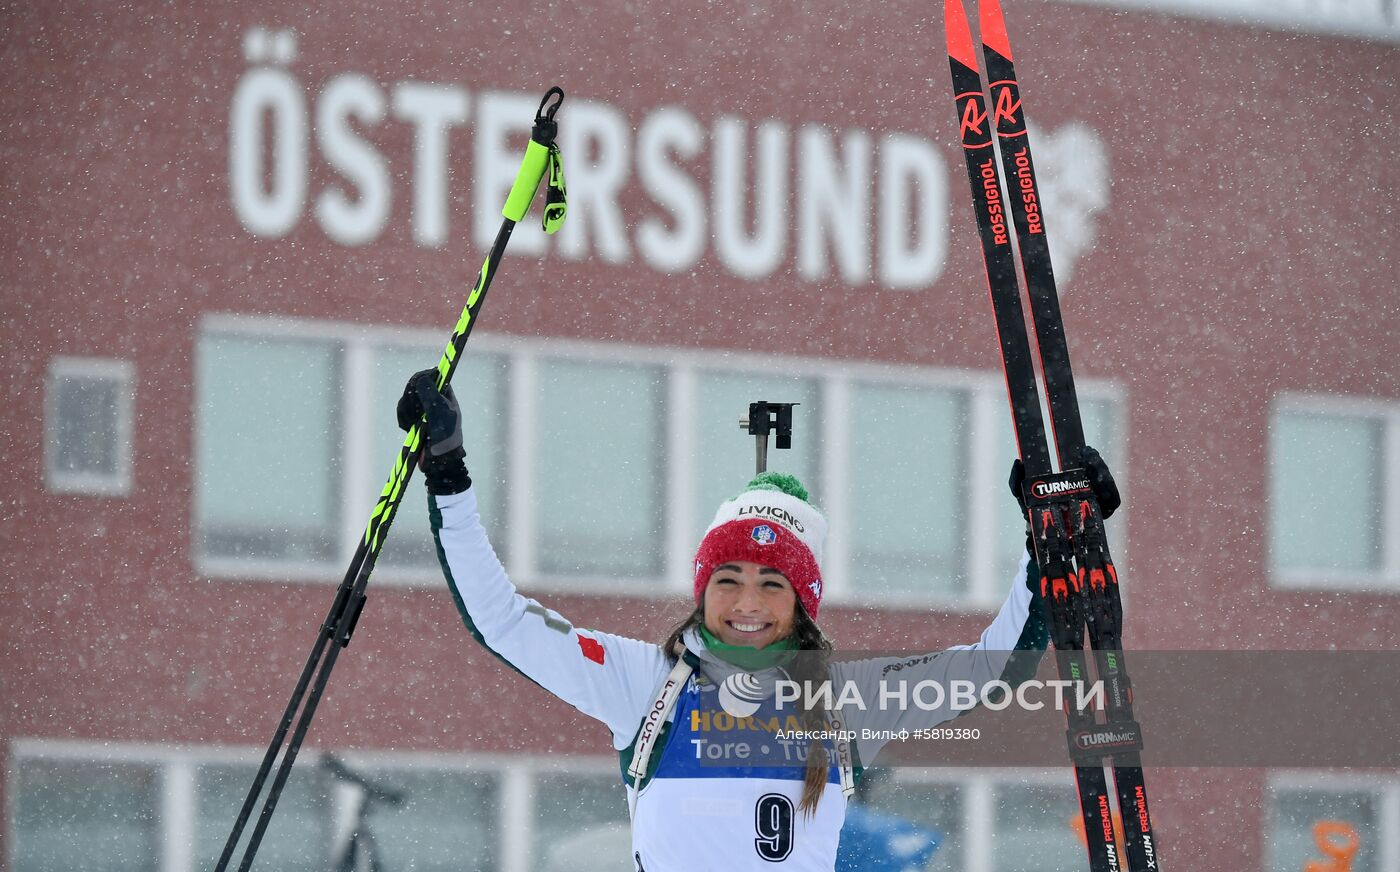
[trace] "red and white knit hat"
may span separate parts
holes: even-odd
[[[715,567],[734,561],[749,561],[776,569],[788,580],[809,616],[817,618],[823,590],[820,565],[827,531],[827,519],[808,501],[808,492],[794,476],[767,471],[754,478],[739,496],[721,504],[696,553],[694,590],[695,600],[698,605]]]

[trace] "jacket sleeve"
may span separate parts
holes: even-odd
[[[979,691],[989,682],[1000,680],[1014,687],[1032,677],[1049,642],[1040,596],[1032,591],[1038,570],[1028,554],[1023,556],[1009,594],[990,624],[974,644],[955,646],[939,652],[833,663],[832,672],[838,686],[849,679],[858,689],[866,708],[841,712],[848,728],[883,731],[932,727],[965,713],[970,707],[956,705],[954,682],[968,682]],[[871,761],[883,742],[860,742],[861,759]],[[914,693],[920,682],[934,682],[945,691],[940,705],[937,692]]]
[[[430,519],[442,568],[460,615],[473,637],[502,661],[581,712],[602,721],[613,732],[614,747],[620,750],[629,745],[670,666],[657,644],[574,627],[559,614],[518,593],[489,542],[479,516],[474,488],[449,496],[429,496]]]

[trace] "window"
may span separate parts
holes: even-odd
[[[458,755],[349,753],[339,759],[351,778],[328,767],[323,753],[307,748],[298,758],[258,851],[255,868],[322,872],[345,855],[353,831],[370,841],[384,868],[444,872],[512,872],[524,869],[626,869],[630,850],[626,802],[615,757],[542,760],[493,754],[477,759]],[[20,739],[10,745],[5,854],[0,864],[17,872],[66,872],[75,868],[103,872],[193,872],[214,869],[256,772],[254,757],[261,749],[246,751]],[[239,862],[256,820],[256,809],[232,858]],[[364,782],[371,783],[382,792],[367,804]]]
[[[366,337],[325,325],[217,318],[201,334],[197,354],[195,517],[197,551],[206,570],[215,574],[321,575],[338,578],[356,546],[402,445],[404,434],[397,427],[395,407],[410,374],[435,365],[443,349],[439,343],[391,332]],[[504,526],[504,496],[500,485],[505,429],[505,365],[501,356],[479,353],[464,356],[454,376],[455,389],[470,399],[462,422],[483,519],[498,533]],[[414,474],[377,565],[376,579],[439,579],[420,474]],[[497,551],[504,551],[505,537],[498,538]]]
[[[343,856],[356,823],[365,822],[360,838],[368,838],[379,857],[392,860],[389,869],[410,868],[427,872],[486,872],[497,869],[496,816],[497,777],[489,773],[387,763],[351,763],[352,774],[397,795],[397,802],[379,798],[367,806],[363,787],[333,775],[329,769],[317,765],[317,754],[307,754],[297,761],[257,855],[255,867],[320,872],[328,867],[327,858]],[[197,767],[193,869],[214,869],[254,777],[255,765],[219,765]],[[235,864],[242,858],[247,839],[257,819],[256,811],[234,856]]]
[[[1292,775],[1276,775],[1269,791],[1265,843],[1266,869],[1270,872],[1292,872],[1306,867],[1310,862],[1327,863],[1326,868],[1346,868],[1353,872],[1377,872],[1384,867],[1381,858],[1400,856],[1400,783],[1373,778],[1365,783],[1343,777]]]
[[[258,865],[290,872],[323,872],[331,847],[330,809],[326,786],[318,777],[313,755],[306,755],[292,770],[257,853]],[[194,867],[200,869],[211,869],[215,867],[257,770],[255,765],[198,765],[195,776]],[[243,838],[233,855],[235,867],[257,822],[260,804],[245,828]],[[269,786],[276,773],[275,768],[267,781]]]
[[[599,757],[350,752],[337,756],[352,775],[396,795],[364,806],[364,789],[326,766],[322,752],[306,747],[299,758],[257,855],[256,868],[323,870],[344,851],[355,822],[362,819],[385,868],[448,872],[511,872],[525,869],[586,871],[628,868],[630,837],[625,794],[614,756]],[[19,739],[9,747],[7,868],[20,872],[79,869],[191,872],[213,869],[253,778],[260,751]],[[1079,812],[1070,770],[1005,770],[896,767],[869,770],[854,801],[914,825],[939,843],[923,872],[1011,872],[1022,869],[1083,869],[1086,854],[1072,827]],[[1269,871],[1294,872],[1308,859],[1326,859],[1315,850],[1314,825],[1319,820],[1339,820],[1357,829],[1361,843],[1352,872],[1379,872],[1400,848],[1400,780],[1285,774],[1271,778],[1266,839]]]
[[[12,859],[14,872],[62,872],[79,869],[107,872],[142,870],[156,871],[160,864],[159,821],[156,813],[159,784],[154,769],[146,765],[114,762],[30,759],[17,760],[13,822],[9,830],[13,838]]]
[[[1086,848],[1076,835],[1074,825],[1080,816],[1077,793],[1070,770],[1006,770],[901,767],[871,770],[878,780],[872,789],[862,781],[863,802],[875,811],[902,819],[938,836],[938,846],[922,872],[1018,872],[1022,870],[1080,870],[1086,867]]]
[[[45,387],[45,466],[47,487],[52,491],[106,495],[124,495],[131,490],[132,415],[134,370],[128,361],[57,357],[50,361]]]
[[[537,454],[536,495],[539,570],[550,575],[655,578],[663,575],[665,508],[663,371],[658,367],[547,358],[539,366],[537,422],[541,449]]]
[[[738,424],[754,400],[795,403],[792,448],[780,451],[770,439],[769,468],[799,477],[831,523],[824,568],[827,601],[985,609],[999,604],[1022,553],[1024,525],[1004,484],[1014,448],[1001,378],[990,374],[821,360],[699,353],[670,349],[475,334],[453,380],[463,408],[467,462],[491,540],[517,584],[528,590],[682,596],[690,589],[694,552],[719,503],[737,494],[754,473],[754,442]],[[195,507],[198,562],[211,575],[340,579],[402,444],[393,411],[408,375],[435,364],[442,349],[437,333],[236,316],[210,316],[198,340]],[[440,584],[420,475],[414,475],[376,568],[377,581]],[[1086,432],[1124,481],[1121,405],[1110,388],[1093,382],[1079,386]],[[1122,541],[1115,537],[1115,557],[1123,564]]]
[[[968,581],[963,553],[967,535],[967,465],[970,394],[966,391],[913,386],[866,383],[852,387],[851,443],[859,448],[851,453],[849,484],[850,492],[852,578],[862,589],[910,593],[933,590],[950,597],[965,592]]]
[[[381,764],[354,766],[354,773],[369,778],[375,785],[399,793],[399,803],[375,802],[364,811],[375,848],[390,869],[411,869],[417,872],[488,872],[498,869],[497,820],[498,777],[492,773]],[[363,792],[344,785],[341,805],[355,811],[363,801]],[[335,844],[342,847],[346,836],[340,831]]]
[[[595,776],[544,773],[537,786],[545,789],[536,791],[532,828],[530,868],[548,872],[602,872],[629,869],[631,852],[631,836],[625,790],[617,776],[601,773]]]
[[[334,559],[338,546],[338,513],[341,455],[340,345],[330,341],[215,334],[202,338],[197,353],[195,524],[202,552],[211,557],[275,560],[309,563]]]
[[[1087,849],[1077,834],[1082,828],[1082,815],[1075,786],[1071,783],[1053,785],[1033,784],[1001,784],[994,792],[992,825],[994,830],[992,866],[994,872],[1040,872],[1047,869],[1079,869],[1086,865]]]
[[[1086,866],[1086,849],[1080,833],[1082,820],[1071,769],[967,770],[902,767],[889,770],[872,770],[880,780],[863,800],[875,810],[897,816],[940,835],[940,845],[923,872],[1018,872],[1022,870],[1083,870]],[[1312,861],[1358,872],[1374,872],[1396,868],[1395,859],[1400,857],[1400,781],[1392,775],[1275,772],[1270,774],[1262,820],[1263,869],[1269,872],[1299,872]]]
[[[1400,582],[1400,543],[1396,543],[1397,507],[1391,504],[1397,472],[1396,441],[1400,439],[1400,408],[1387,404],[1329,398],[1286,396],[1277,399],[1271,414],[1269,441],[1270,450],[1269,537],[1271,575],[1276,582],[1289,586],[1393,587]]]
[[[1074,0],[1074,2],[1175,15],[1183,15],[1208,20],[1223,20],[1231,23],[1296,32],[1350,35],[1368,40],[1384,40],[1393,44],[1400,36],[1400,19],[1393,4],[1376,0],[1245,0],[1105,0]]]
[[[964,840],[967,786],[962,782],[949,780],[928,782],[905,777],[921,775],[918,770],[899,770],[896,777],[890,777],[894,770],[868,770],[862,779],[861,792],[866,796],[861,800],[870,810],[910,822],[937,839],[937,848],[921,872],[963,872],[966,847]],[[878,783],[868,784],[866,779],[874,779]]]

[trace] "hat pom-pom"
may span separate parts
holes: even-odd
[[[809,501],[808,491],[796,477],[785,473],[768,471],[761,473],[751,480],[745,490],[771,490],[785,493],[805,502]]]

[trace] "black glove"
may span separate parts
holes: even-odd
[[[1102,518],[1110,518],[1122,504],[1122,499],[1114,479],[1106,463],[1095,449],[1085,445],[1081,455],[1081,461],[1099,505]]]
[[[449,495],[463,492],[472,484],[464,463],[465,453],[463,447],[460,409],[449,383],[441,393],[436,386],[438,374],[434,367],[415,373],[407,383],[396,409],[398,425],[406,432],[422,420],[427,424],[421,431],[423,446],[420,456],[420,467],[424,472],[427,489],[433,495]]]
[[[1080,461],[1099,505],[1102,518],[1107,519],[1121,506],[1122,500],[1112,475],[1105,462],[1097,451],[1091,447],[1085,446],[1082,451]],[[1024,494],[1025,467],[1021,459],[1017,458],[1013,463],[1008,484],[1024,516],[1027,510]]]

